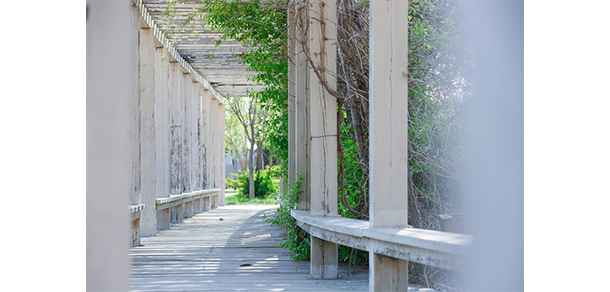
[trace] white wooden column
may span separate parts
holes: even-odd
[[[309,114],[310,124],[311,158],[311,216],[335,217],[337,213],[337,153],[336,118],[336,99],[325,90],[321,82],[314,73],[310,73],[310,102],[311,110]],[[336,72],[336,2],[332,0],[313,0],[309,2],[310,13],[310,34],[309,43],[311,56],[316,67],[323,67],[332,72]],[[312,236],[311,245],[311,276],[316,279],[337,279],[338,256],[336,243],[329,242]],[[336,89],[336,78],[325,72],[323,76],[331,89]]]
[[[156,145],[156,198],[168,197],[170,193],[170,149],[169,100],[169,91],[168,87],[169,77],[169,62],[165,57],[166,51],[160,44],[155,49],[154,61],[155,71],[155,117],[156,137],[155,141]],[[156,229],[161,230],[168,229],[170,221],[169,213],[169,209],[156,211]],[[154,204],[146,208],[156,209],[156,204]]]
[[[193,135],[192,144],[192,159],[193,167],[192,165],[191,185],[193,186],[193,190],[202,190],[201,169],[202,152],[201,145],[201,125],[202,121],[201,114],[201,101],[202,87],[200,83],[193,79],[192,82],[193,88],[193,92],[192,119],[193,117],[192,126],[192,137]]]
[[[154,37],[152,29],[145,26],[140,29],[140,71],[140,143],[141,151],[140,155],[141,181],[141,203],[145,204],[145,208],[141,211],[140,218],[140,231],[141,236],[152,236],[156,234],[156,214],[155,210],[156,192],[156,168],[155,117],[155,81],[154,76],[155,72],[154,63]]]
[[[174,195],[182,193],[182,134],[182,118],[183,112],[182,108],[181,87],[180,85],[182,77],[179,63],[170,61],[170,81],[169,85],[170,107],[170,156],[170,179],[171,183],[170,188],[170,194]],[[171,222],[181,222],[182,218],[182,208],[180,204],[179,206],[171,207],[170,212]]]
[[[300,210],[311,210],[311,187],[309,159],[310,148],[311,144],[309,138],[309,94],[308,90],[309,86],[309,71],[307,67],[307,62],[303,46],[303,42],[307,43],[307,39],[301,39],[304,34],[300,25],[296,25],[295,34],[299,41],[296,48],[295,79],[295,137],[296,141],[295,146],[295,158],[296,162],[295,171],[300,174],[303,179],[298,197],[296,208]],[[297,11],[296,18],[297,24],[307,21],[308,14],[306,9]],[[306,4],[303,0],[298,0],[296,8]]]
[[[407,103],[408,99],[407,82],[408,46],[407,21],[408,0],[371,0],[370,5],[370,127],[369,131],[370,155],[370,210],[369,219],[371,227],[407,227],[408,219],[407,191],[408,187],[408,114]],[[406,291],[408,282],[407,261],[391,258],[370,252],[369,259],[369,291]]]
[[[290,1],[287,10],[288,38],[288,174],[287,181],[289,186],[295,181],[296,177],[296,118],[295,114],[296,105],[295,96],[296,74],[295,70],[296,56],[296,49],[295,30],[296,26],[295,19],[295,13],[293,1]]]
[[[202,173],[203,186],[205,190],[211,188],[210,165],[210,148],[211,143],[210,124],[210,119],[211,115],[210,113],[211,97],[212,95],[210,90],[204,89],[202,95],[202,105],[201,109],[202,119]]]
[[[184,71],[181,77],[182,99],[182,118],[183,116],[182,125],[183,129],[182,158],[182,181],[183,187],[182,192],[184,193],[192,191],[190,178],[191,172],[191,120],[192,88],[189,74]]]
[[[217,125],[218,117],[218,100],[212,95],[210,106],[210,149],[210,170],[211,188],[219,188],[218,179],[218,141],[217,143],[218,135],[218,129]],[[217,200],[211,197],[211,207],[217,207]]]
[[[192,106],[193,88],[190,74],[182,68],[183,72],[181,80],[183,108],[183,136],[182,157],[183,193],[187,193],[192,191],[191,179],[192,171],[192,150],[191,146],[192,140]],[[187,218],[192,217],[192,202],[187,202],[183,204],[183,218]]]
[[[169,107],[170,146],[170,194],[179,194],[182,192],[181,171],[181,160],[182,138],[182,124],[180,84],[180,79],[181,75],[179,62],[170,62],[169,83]]]
[[[129,223],[130,219],[127,207],[131,200],[131,108],[133,96],[133,89],[138,87],[132,76],[138,76],[131,63],[133,42],[137,41],[129,27],[132,22],[131,1],[87,1],[86,50],[86,142],[87,161],[86,166],[86,231],[86,291],[127,291],[129,287],[129,246],[126,241],[129,237]]]
[[[132,12],[131,23],[129,28],[134,39],[130,52],[131,52],[131,61],[132,71],[136,73],[129,77],[135,85],[132,88],[131,102],[132,120],[131,127],[132,168],[131,179],[132,177],[131,205],[138,205],[140,202],[140,189],[141,185],[140,176],[140,104],[139,70],[139,62],[140,24],[139,23],[140,16],[136,8],[132,6]]]
[[[133,45],[130,50],[132,55],[131,66],[136,74],[130,76],[133,80],[135,85],[132,89],[132,131],[131,135],[132,143],[132,175],[132,189],[130,206],[135,206],[141,204],[141,147],[140,124],[141,115],[140,108],[140,17],[135,6],[132,10],[132,15],[130,29],[134,38]],[[131,246],[139,246],[140,242],[140,218],[131,221],[131,231],[130,242]]]
[[[210,176],[210,188],[217,188],[217,181],[216,177],[217,173],[217,147],[216,143],[217,135],[217,126],[216,128],[218,117],[218,103],[216,98],[211,94],[210,103],[210,122],[209,126],[210,142],[209,152],[210,160],[209,170]]]
[[[219,164],[220,168],[219,173],[219,187],[221,190],[219,196],[219,206],[225,206],[225,184],[226,170],[225,172],[226,164],[225,159],[226,155],[225,150],[226,145],[225,138],[225,106],[223,103],[219,103],[218,123],[219,135],[218,139],[219,145]]]
[[[307,40],[301,40],[302,34],[301,27],[297,26],[295,32],[296,36],[300,41],[296,48],[295,81],[295,153],[295,172],[302,175],[302,181],[296,207],[296,209],[307,210],[311,210],[310,189],[310,166],[309,155],[310,151],[309,128],[309,120],[308,116],[309,110],[309,98],[308,93],[309,71],[307,65],[306,58],[302,42],[307,42]],[[307,10],[301,10],[305,15],[296,15],[298,22],[307,21]],[[305,5],[303,0],[298,0],[297,5]]]

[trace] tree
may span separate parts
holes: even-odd
[[[248,165],[248,142],[241,123],[233,113],[232,111],[228,110],[225,116],[225,140],[227,147],[228,151],[232,157],[236,159],[238,162],[241,170],[246,170]]]
[[[261,128],[261,124],[265,116],[264,112],[254,98],[246,97],[227,97],[226,99],[227,109],[229,113],[241,126],[244,135],[249,145],[248,149],[247,168],[249,172],[249,198],[253,199],[255,195],[254,182],[254,152],[255,146],[264,136]]]

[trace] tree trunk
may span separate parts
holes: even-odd
[[[257,141],[257,163],[256,169],[258,170],[262,170],[264,169],[263,160],[263,142],[261,141]]]
[[[250,144],[251,144],[249,152],[249,198],[250,200],[254,199],[255,195],[254,182],[254,161],[253,157],[254,145],[254,139],[252,139]]]

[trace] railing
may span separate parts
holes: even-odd
[[[328,241],[358,249],[376,253],[395,258],[415,262],[440,268],[463,272],[461,261],[466,255],[467,247],[472,241],[472,236],[462,234],[412,228],[371,228],[368,221],[336,217],[312,217],[309,211],[297,210],[292,210],[290,215],[297,220],[297,225],[313,236]]]
[[[157,223],[157,230],[162,230],[169,229],[171,223],[175,223],[182,222],[184,218],[192,217],[195,214],[218,207],[219,200],[219,196],[221,189],[217,188],[213,189],[202,190],[176,195],[171,195],[168,197],[156,199]]]

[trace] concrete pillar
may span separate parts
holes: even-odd
[[[408,187],[408,116],[407,65],[408,61],[407,32],[407,17],[408,1],[400,0],[371,0],[370,5],[370,114],[369,128],[370,158],[370,210],[369,219],[371,227],[407,227],[408,219],[407,191]],[[407,261],[392,258],[370,252],[369,287],[370,291],[406,291],[408,282]]]
[[[308,93],[309,71],[303,46],[303,42],[307,43],[307,39],[301,39],[306,32],[303,32],[301,26],[296,24],[295,33],[296,37],[300,40],[296,50],[295,59],[295,133],[295,153],[294,157],[296,163],[295,168],[295,172],[300,174],[303,180],[300,189],[296,209],[303,210],[311,210],[310,189],[311,185],[310,176],[309,153],[310,153],[309,126],[309,120],[308,116],[309,110],[309,98]],[[305,23],[307,20],[307,10],[300,10],[304,15],[300,14],[296,15],[297,24]],[[297,5],[305,5],[303,1],[299,0]]]
[[[132,171],[131,175],[132,179],[132,189],[130,205],[139,205],[141,202],[141,148],[140,125],[141,114],[140,101],[140,27],[140,17],[138,12],[135,8],[131,10],[132,16],[132,22],[130,26],[134,40],[130,51],[132,56],[132,62],[133,70],[138,73],[131,76],[135,85],[132,89],[132,104],[131,108],[132,112],[132,128],[131,132],[132,150]],[[131,229],[131,238],[130,242],[131,246],[140,246],[140,218],[132,220]]]
[[[156,190],[156,157],[155,94],[155,78],[154,53],[155,51],[153,30],[150,28],[141,28],[140,33],[140,112],[140,130],[141,152],[140,156],[141,178],[141,203],[145,204],[145,208],[141,211],[140,220],[140,226],[141,236],[154,236],[156,233],[156,214],[155,210]]]
[[[287,182],[289,186],[295,181],[296,177],[296,134],[295,130],[296,124],[295,107],[296,109],[295,93],[296,71],[295,73],[296,57],[296,49],[295,30],[296,26],[294,5],[290,2],[287,9],[288,39],[288,175]]]
[[[311,110],[309,114],[310,126],[311,156],[311,216],[335,217],[337,213],[337,142],[336,119],[336,99],[326,91],[321,82],[325,81],[332,90],[336,89],[336,78],[325,72],[321,81],[316,74],[310,72],[310,102]],[[309,2],[310,14],[310,36],[309,40],[310,56],[316,66],[325,68],[331,72],[336,72],[336,1],[313,0]],[[316,279],[333,279],[337,278],[338,257],[336,244],[312,236],[311,247],[311,276]]]
[[[169,77],[169,61],[164,57],[165,51],[161,45],[155,48],[154,62],[155,70],[155,129],[156,159],[156,198],[168,197],[170,193],[170,148],[169,141],[170,136],[169,115],[169,91],[168,87]],[[161,230],[168,229],[170,220],[169,213],[169,209],[156,211],[156,229]],[[147,204],[146,209],[151,209],[155,210],[155,204],[148,206]]]
[[[225,169],[226,165],[225,160],[226,154],[225,150],[226,146],[225,137],[225,105],[220,102],[219,107],[219,115],[218,122],[219,136],[218,140],[219,144],[219,168],[220,166],[219,175],[219,186],[220,190],[219,199],[219,206],[225,206],[225,181],[226,183],[225,176]]]
[[[169,85],[170,95],[170,168],[170,194],[174,195],[183,193],[183,184],[182,180],[183,176],[182,167],[183,127],[183,117],[184,111],[182,105],[182,95],[183,87],[181,87],[182,74],[179,63],[175,62],[170,62],[170,81]],[[171,223],[175,223],[182,222],[183,209],[181,205],[170,207],[169,214]]]
[[[131,20],[130,27],[131,33],[134,40],[130,49],[131,57],[131,70],[136,73],[129,77],[135,85],[131,88],[132,92],[131,97],[131,129],[132,167],[132,172],[131,174],[132,182],[131,198],[130,205],[138,205],[140,202],[140,188],[141,186],[140,175],[140,98],[139,73],[140,69],[139,64],[139,51],[140,35],[139,14],[136,8],[134,6],[131,11]]]
[[[218,102],[216,98],[212,96],[210,100],[210,123],[209,127],[210,131],[210,142],[209,146],[210,162],[209,168],[210,174],[210,188],[215,188],[218,186],[217,179],[217,151],[217,134],[218,106]]]
[[[170,152],[170,194],[174,195],[182,193],[182,112],[180,111],[182,102],[180,95],[180,78],[182,74],[180,71],[180,65],[176,62],[170,62],[169,83],[169,130]]]
[[[86,150],[87,154],[86,175],[87,182],[86,187],[86,291],[127,291],[129,287],[129,246],[127,242],[129,238],[130,218],[127,207],[131,202],[131,110],[133,95],[133,89],[138,87],[132,76],[137,76],[137,72],[131,62],[135,38],[130,27],[133,22],[130,1],[95,1],[91,0],[87,2],[86,49],[86,92],[87,96],[86,109]]]
[[[201,84],[193,79],[192,81],[193,91],[193,95],[192,102],[193,100],[192,113],[193,120],[192,135],[193,136],[192,143],[192,163],[193,163],[191,179],[191,185],[193,186],[193,190],[202,190],[202,179],[201,163],[202,159],[201,136],[201,125],[202,121],[201,112],[201,100],[202,88]]]
[[[191,127],[192,127],[191,120],[192,113],[191,111],[193,90],[190,74],[183,72],[180,80],[182,89],[181,93],[182,103],[182,125],[183,129],[182,158],[182,193],[192,192],[191,179],[191,146],[192,136]]]
[[[208,189],[211,188],[210,167],[210,141],[211,136],[210,131],[210,116],[211,95],[211,91],[204,89],[201,96],[202,102],[201,110],[202,120],[202,184],[204,189]]]

